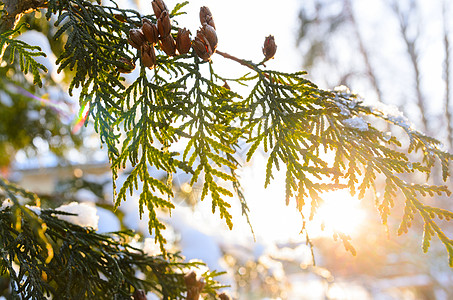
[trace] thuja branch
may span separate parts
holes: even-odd
[[[187,299],[185,295],[191,286],[184,282],[184,273],[197,268],[203,264],[193,262],[185,263],[178,254],[169,254],[165,257],[161,255],[150,256],[140,249],[132,246],[128,243],[133,239],[133,233],[125,232],[110,234],[98,234],[92,230],[63,220],[69,214],[55,210],[40,210],[37,206],[33,209],[40,214],[30,213],[34,216],[15,213],[21,205],[14,205],[8,208],[6,204],[0,212],[0,244],[2,251],[0,258],[0,274],[10,277],[11,295],[12,299],[46,299],[50,296],[55,299],[76,299],[82,297],[89,299],[132,299],[144,299],[146,292],[150,291],[164,299]],[[208,271],[202,275],[206,283],[199,291],[214,297],[219,294],[215,291],[223,286],[212,279],[222,273]],[[54,256],[49,260],[46,250],[47,245],[54,251]],[[144,294],[141,298],[137,294]],[[43,230],[37,230],[42,226]]]
[[[188,31],[171,23],[185,3],[178,4],[171,12],[162,0],[152,1],[154,16],[142,17],[138,12],[103,6],[80,0],[63,1],[49,0],[48,19],[52,13],[58,16],[56,37],[67,34],[68,38],[64,51],[58,59],[60,70],[73,70],[75,75],[69,88],[82,87],[80,103],[90,105],[90,113],[103,142],[107,144],[114,177],[129,164],[133,169],[119,194],[126,196],[126,190],[132,193],[137,189],[139,180],[144,182],[139,205],[150,210],[150,229],[158,230],[163,228],[155,210],[159,207],[173,208],[171,201],[173,195],[171,181],[162,181],[149,167],[153,167],[170,175],[182,170],[191,176],[190,184],[203,180],[201,198],[211,197],[214,211],[217,207],[231,228],[232,221],[225,198],[233,195],[228,188],[240,181],[235,172],[228,174],[225,170],[236,170],[240,165],[235,157],[243,139],[250,146],[245,157],[250,160],[258,148],[263,148],[269,156],[266,168],[265,186],[270,183],[276,170],[286,168],[286,200],[295,199],[299,210],[310,204],[312,218],[322,201],[322,192],[346,187],[362,196],[373,186],[378,172],[387,178],[383,202],[379,209],[384,220],[399,189],[406,196],[411,194],[436,192],[436,187],[430,186],[421,188],[401,183],[397,174],[419,172],[430,174],[436,158],[442,162],[444,180],[449,176],[448,168],[452,157],[436,147],[437,141],[420,134],[406,130],[411,139],[409,150],[399,148],[395,151],[392,146],[401,146],[396,137],[387,137],[363,118],[373,116],[407,129],[404,124],[375,109],[366,109],[352,93],[322,90],[305,78],[305,72],[288,73],[263,69],[264,63],[275,55],[277,47],[272,36],[266,38],[263,48],[264,60],[257,64],[217,50],[218,37],[212,14],[206,6],[200,9],[200,28],[192,40]],[[209,64],[215,52],[221,56],[256,72],[252,77],[243,76],[235,81],[253,85],[250,93],[244,98],[223,86],[219,86],[213,78],[222,78],[211,71],[211,78],[205,78],[201,70],[204,64]],[[407,153],[413,150],[425,151],[424,162],[408,165]],[[129,73],[137,66],[141,69],[138,78],[127,87],[120,73]],[[171,146],[184,139],[188,142],[183,152],[170,152]],[[323,151],[331,151],[335,156],[334,163],[319,154]],[[349,250],[347,237],[340,236]]]
[[[444,180],[449,176],[448,166],[453,156],[440,150],[438,142],[412,129],[401,116],[396,116],[362,105],[355,95],[343,90],[328,92],[320,90],[309,82],[301,79],[298,75],[271,71],[260,71],[255,64],[223,52],[217,52],[222,56],[256,71],[261,77],[263,73],[268,81],[258,78],[255,87],[247,98],[245,106],[250,108],[252,115],[256,114],[254,107],[261,107],[260,113],[248,126],[257,129],[257,134],[249,138],[252,145],[247,156],[249,160],[256,149],[264,141],[265,152],[269,151],[266,185],[272,176],[273,165],[279,170],[279,160],[287,166],[287,201],[295,192],[300,211],[305,204],[299,205],[300,198],[311,197],[311,219],[322,201],[318,194],[330,189],[349,188],[352,194],[359,190],[361,199],[376,177],[374,173],[382,173],[389,179],[385,182],[394,190],[399,189],[407,201],[416,197],[415,193],[426,194],[451,194],[446,187],[411,185],[404,184],[395,174],[402,172],[411,173],[417,171],[430,173],[435,159],[438,158],[442,165]],[[376,147],[376,140],[380,139],[390,144],[401,145],[395,138],[379,132],[361,118],[366,115],[371,115],[404,129],[411,141],[408,151],[422,149],[426,166],[410,162],[406,155],[406,150],[394,151],[384,147]],[[333,151],[337,157],[333,168],[327,168],[330,162],[305,157],[305,163],[309,166],[300,166],[300,156],[294,153],[295,140],[307,148],[298,151],[304,154],[318,152],[321,146]],[[387,193],[379,209],[384,223],[386,223],[389,210],[387,203],[394,203],[388,197],[397,197],[396,193]],[[340,238],[349,252],[356,253],[347,236],[339,234]],[[309,180],[306,174],[310,174],[321,179],[320,174],[324,175],[323,182],[333,181],[332,185]],[[440,240],[450,249],[450,240],[439,234]],[[403,227],[413,218],[411,214],[404,214]],[[362,173],[365,168],[364,178],[361,184],[357,175]],[[306,128],[297,122],[314,123]],[[339,184],[339,178],[347,180],[347,184]],[[427,211],[426,207],[420,207],[420,212]],[[349,161],[349,167],[345,166],[344,160]],[[315,110],[315,105],[323,109]]]

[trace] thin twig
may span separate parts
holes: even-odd
[[[240,59],[234,56],[224,52],[218,50],[217,49],[215,53],[216,53],[224,57],[225,58],[230,59],[239,63],[251,69],[255,70],[255,67],[250,64],[252,63],[245,61],[247,60]]]
[[[258,65],[246,60],[238,58],[234,56],[224,52],[218,50],[217,49],[215,53],[216,53],[220,55],[225,58],[232,60],[257,72],[261,75],[261,74],[265,76],[265,77],[273,82],[274,82],[274,79],[271,79],[268,74],[265,73],[261,71],[258,67],[260,65],[264,65],[264,63],[265,61],[260,62]],[[276,82],[280,83],[282,82],[278,81]]]

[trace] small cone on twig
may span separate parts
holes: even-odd
[[[197,32],[197,34],[192,44],[195,51],[198,56],[205,61],[210,61],[210,58],[214,52],[215,53],[218,41],[218,39],[215,28],[215,25],[213,21],[211,11],[206,7],[204,6],[200,8],[200,20],[202,27]]]
[[[129,37],[127,40],[130,45],[137,49],[140,49],[140,45],[137,44]]]
[[[186,285],[187,291],[187,293],[186,300],[198,300],[201,292],[203,289],[205,285],[205,283],[203,278],[197,279],[196,273],[192,271],[184,276],[184,280]]]
[[[140,49],[141,46],[145,43],[146,39],[143,33],[140,29],[131,29],[129,32],[129,36],[128,40],[129,44],[135,48]]]
[[[167,11],[163,11],[157,21],[157,26],[159,34],[159,35],[161,38],[165,37],[170,34],[171,28],[171,23],[168,12]]]
[[[132,60],[127,58],[122,57],[117,60],[123,65],[116,68],[121,73],[131,73],[135,68],[135,64]]]
[[[274,57],[275,54],[277,49],[277,46],[275,42],[274,36],[270,35],[266,37],[264,43],[262,50],[265,57],[264,61],[265,60],[266,61]]]
[[[160,45],[162,50],[169,56],[174,56],[176,53],[176,43],[173,37],[170,34],[165,37],[160,39]]]
[[[120,14],[115,14],[113,15],[115,19],[123,23],[127,21],[127,19],[124,15]]]
[[[147,298],[145,292],[142,290],[135,290],[135,292],[133,294],[133,299],[136,300],[146,300]]]
[[[192,44],[196,54],[202,59],[205,61],[210,61],[210,57],[211,57],[213,53],[209,42],[203,33],[199,30],[198,30],[195,38]]]
[[[156,63],[156,58],[155,54],[154,47],[150,46],[146,43],[144,43],[141,48],[141,58],[143,65],[151,69],[154,68],[154,67]]]
[[[231,297],[226,294],[224,291],[223,293],[219,294],[219,299],[222,300],[231,300]]]
[[[201,31],[208,41],[210,45],[212,52],[214,53],[217,46],[218,40],[216,32],[214,28],[206,23],[202,25]]]

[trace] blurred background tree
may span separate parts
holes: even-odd
[[[384,0],[376,1],[332,0],[305,0],[299,12],[300,25],[297,38],[297,43],[302,54],[303,69],[307,70],[311,78],[327,89],[340,85],[347,86],[371,102],[396,106],[407,115],[411,115],[416,128],[441,140],[449,151],[453,150],[452,121],[453,105],[451,101],[451,35],[453,8],[450,1]],[[439,248],[430,253],[427,260],[419,260],[420,248],[411,233],[396,242],[392,237],[387,241],[383,229],[372,225],[377,223],[368,222],[363,236],[358,239],[359,259],[353,260],[343,256],[324,255],[326,266],[334,274],[340,274],[349,280],[358,281],[372,291],[376,286],[370,278],[386,280],[388,284],[395,286],[394,297],[398,299],[453,299],[453,292],[449,287],[453,281],[453,272],[439,264]],[[451,198],[439,196],[433,203],[447,209],[452,209]],[[319,243],[319,247],[327,254],[338,253],[326,243]],[[442,180],[434,174],[428,181],[438,183]]]

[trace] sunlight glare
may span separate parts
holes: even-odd
[[[364,222],[366,217],[366,211],[361,206],[361,202],[357,198],[350,195],[348,190],[338,190],[336,191],[328,192],[321,195],[324,201],[324,202],[318,209],[312,222],[308,225],[309,231],[312,235],[321,236],[330,236],[335,232],[340,232],[352,236],[359,234],[361,226]]]

